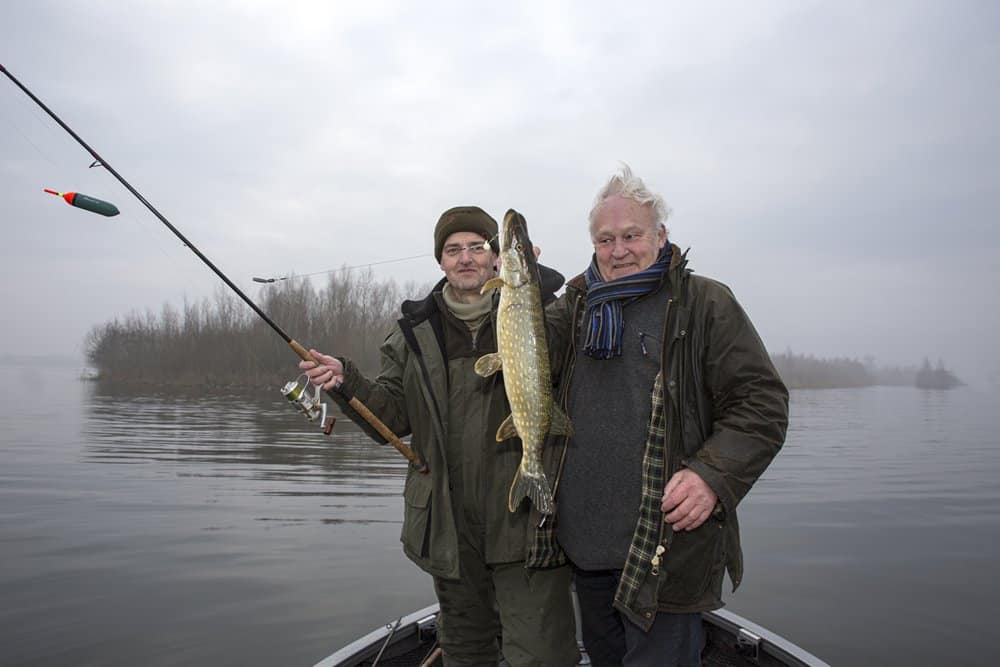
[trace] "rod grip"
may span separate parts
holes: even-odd
[[[423,473],[428,473],[428,467],[419,458],[411,448],[400,440],[389,428],[362,403],[357,398],[353,396],[349,398],[348,403],[363,419],[402,454],[416,467]]]
[[[360,416],[377,432],[424,474],[430,472],[428,467],[409,446],[404,443],[369,409],[358,399],[352,395],[344,388],[338,386],[333,389],[344,398],[355,412]],[[301,359],[319,364],[319,360],[315,359],[302,345],[293,339],[289,339],[288,343]]]
[[[318,365],[319,361],[312,356],[302,345],[293,339],[288,341],[289,346],[294,350],[302,360],[316,362]]]

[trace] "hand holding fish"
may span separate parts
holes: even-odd
[[[326,390],[330,390],[342,383],[344,379],[344,368],[339,359],[319,352],[314,349],[310,349],[310,354],[321,363],[303,360],[299,362],[299,368],[304,371],[311,383],[315,386],[321,386]]]
[[[664,513],[664,521],[672,525],[673,531],[690,531],[699,527],[712,513],[718,500],[717,495],[699,475],[690,469],[682,469],[673,475],[665,486],[661,509]]]

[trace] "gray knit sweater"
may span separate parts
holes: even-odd
[[[651,408],[650,393],[658,371],[668,290],[661,285],[655,292],[623,308],[622,357],[598,361],[582,353],[584,334],[581,330],[575,369],[569,393],[569,415],[576,435],[570,443],[559,488],[557,533],[560,544],[576,567],[586,570],[622,569],[635,528],[640,503],[642,460]]]

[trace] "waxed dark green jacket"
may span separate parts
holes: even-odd
[[[644,456],[643,485],[644,510],[640,515],[615,605],[641,627],[648,627],[657,611],[680,612],[706,611],[722,606],[722,580],[727,569],[735,590],[742,580],[743,567],[736,507],[782,446],[787,428],[788,393],[750,320],[728,288],[717,281],[691,274],[681,250],[673,245],[673,258],[666,275],[668,293],[658,386],[664,387],[660,424],[651,423]],[[697,472],[719,497],[717,511],[697,530],[675,534],[663,523],[659,503],[666,480],[684,466]],[[564,407],[572,378],[587,289],[582,275],[569,281],[564,295],[547,309],[550,344],[566,351],[561,363],[553,371],[559,375],[558,399]],[[551,536],[538,535],[532,552],[535,559],[553,558],[558,547]],[[564,438],[552,438],[545,446],[572,457],[572,444]],[[667,548],[658,568],[651,563],[657,545]]]
[[[345,367],[344,389],[359,399],[399,437],[411,436],[410,445],[431,471],[425,475],[410,463],[404,489],[404,517],[401,536],[404,552],[415,564],[434,576],[452,579],[459,577],[458,531],[469,529],[463,522],[456,481],[449,474],[448,447],[449,426],[484,435],[469,442],[469,447],[482,447],[480,456],[484,525],[485,562],[492,564],[524,561],[534,528],[528,520],[532,510],[529,503],[522,503],[514,514],[508,511],[508,492],[521,458],[521,440],[514,438],[497,443],[493,437],[509,410],[500,373],[483,379],[472,371],[473,358],[459,360],[469,371],[450,374],[464,384],[460,387],[450,387],[446,340],[449,314],[441,301],[442,280],[424,300],[404,302],[402,315],[381,346],[381,370],[375,379],[365,378],[350,360],[342,359]],[[466,402],[448,397],[486,393],[497,400],[486,399],[491,408],[479,417],[479,423],[471,423]],[[495,352],[495,304],[488,324],[484,324],[477,339],[479,355]],[[547,301],[553,299],[552,293],[562,285],[563,276],[545,267],[540,267]],[[382,444],[386,441],[360,418],[344,400],[336,400],[346,415]]]

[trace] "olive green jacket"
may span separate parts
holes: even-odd
[[[787,426],[788,393],[750,320],[728,288],[717,281],[694,275],[686,268],[686,255],[673,245],[673,258],[665,276],[669,297],[666,308],[661,367],[653,393],[653,406],[643,464],[643,490],[640,514],[614,605],[641,627],[649,627],[657,610],[677,613],[701,611],[722,607],[722,580],[727,569],[735,590],[742,580],[743,568],[736,507],[782,446]],[[663,522],[660,504],[666,480],[684,466],[696,472],[718,496],[719,504],[711,517],[695,531],[675,533]],[[569,281],[565,294],[547,309],[550,344],[566,351],[559,371],[559,399],[565,407],[585,305],[586,288],[582,275]],[[555,543],[551,536],[538,536],[534,550],[539,559],[552,553]],[[572,444],[563,438],[551,439],[546,446],[572,457]],[[658,565],[653,561],[657,546],[665,548]]]
[[[521,441],[515,438],[496,443],[493,436],[510,411],[504,392],[501,373],[483,379],[470,370],[456,374],[464,386],[450,388],[445,336],[447,314],[439,299],[444,280],[424,300],[404,302],[400,318],[381,346],[381,369],[376,379],[365,378],[351,361],[344,358],[346,391],[360,400],[400,438],[411,434],[410,446],[429,468],[427,475],[409,464],[404,489],[404,516],[401,538],[405,554],[425,571],[440,578],[459,578],[458,530],[465,530],[456,480],[450,480],[448,454],[449,422],[465,431],[486,434],[479,442],[470,442],[468,446],[481,446],[483,498],[485,561],[491,564],[523,561],[534,530],[531,503],[522,503],[514,514],[508,511],[508,492],[521,458]],[[494,406],[479,424],[470,424],[467,406],[461,400],[448,398],[482,392],[500,393],[500,399],[489,401]],[[487,332],[482,330],[476,341],[485,341],[478,354],[495,352],[495,303]],[[345,400],[336,400],[347,416],[381,444],[386,441],[354,412]],[[563,283],[562,275],[541,266],[547,297]]]

